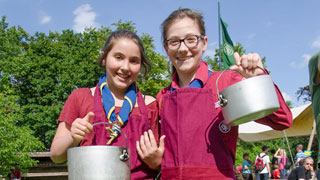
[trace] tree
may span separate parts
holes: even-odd
[[[204,59],[208,64],[209,66],[212,70],[219,71],[219,49],[217,48],[216,47],[215,52],[214,59],[212,59],[212,58],[208,56],[204,57]],[[240,56],[241,56],[246,53],[246,51],[240,42],[237,42],[235,46],[234,45],[235,52],[238,52]],[[262,57],[262,62],[266,68],[265,62],[266,60],[266,57]],[[221,46],[221,54],[223,53],[223,49]],[[223,71],[223,66],[221,63],[222,69]],[[223,60],[222,58],[222,62],[223,64]]]
[[[44,149],[44,145],[36,138],[32,135],[32,131],[26,126],[18,126],[17,123],[19,119],[22,119],[22,115],[21,110],[19,106],[16,102],[18,101],[18,97],[14,95],[14,91],[11,87],[10,80],[9,76],[2,74],[0,78],[0,85],[1,83],[0,91],[0,122],[0,175],[5,178],[8,178],[13,171],[13,170],[18,169],[23,172],[33,165],[35,165],[36,161],[30,158],[29,153]]]
[[[309,86],[304,86],[306,87],[299,87],[299,91],[298,89],[296,93],[297,97],[298,102],[300,98],[303,97],[303,102],[311,102],[312,100]]]
[[[27,125],[39,139],[49,148],[57,126],[57,120],[66,100],[73,90],[83,87],[91,87],[95,86],[99,78],[104,72],[100,70],[96,63],[106,39],[112,31],[110,28],[104,27],[97,29],[88,28],[82,33],[76,33],[71,30],[63,30],[61,33],[57,32],[49,32],[49,34],[38,32],[31,36],[20,27],[9,27],[3,16],[0,26],[0,73],[5,73],[10,75],[10,82],[14,90],[14,94],[18,97],[18,103],[23,117],[17,121],[18,125]],[[138,80],[139,87],[143,93],[149,94],[155,96],[159,90],[168,84],[167,62],[165,57],[154,52],[153,38],[146,34],[142,34],[141,37],[145,47],[147,56],[151,61],[153,68],[145,80],[140,76]],[[120,19],[117,23],[112,24],[118,29],[128,29],[136,32],[134,25],[131,21],[123,23]]]

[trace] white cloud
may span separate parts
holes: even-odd
[[[269,21],[265,22],[264,21],[264,25],[267,27],[269,27],[273,25],[273,22]]]
[[[215,49],[219,48],[218,47],[218,42],[215,41],[215,42],[208,43],[207,49],[204,54],[203,57],[206,56],[211,56],[209,57],[214,58],[215,53]]]
[[[216,48],[218,48],[218,42],[215,41],[215,42],[208,43],[208,45],[211,49],[211,47]]]
[[[311,57],[312,56],[308,54],[304,54],[300,57],[302,58],[298,61],[293,61],[289,63],[290,66],[294,68],[300,69],[305,67],[307,66],[309,61]]]
[[[292,97],[286,93],[284,92],[282,92],[282,95],[285,101],[292,101]]]
[[[315,39],[312,43],[312,47],[315,48],[320,48],[320,37],[319,35],[316,39],[316,41]]]
[[[208,57],[214,58],[215,52],[215,50],[207,49],[203,55],[203,57],[206,56],[210,56]]]
[[[45,24],[50,22],[51,20],[51,16],[46,16],[46,15],[42,17],[41,16],[40,24]]]
[[[255,38],[257,36],[255,35],[257,34],[253,33],[249,35],[248,38],[251,39]]]
[[[74,16],[75,14],[73,29],[77,32],[83,32],[86,27],[97,27],[98,25],[99,24],[95,22],[96,14],[97,16],[96,12],[92,11],[91,5],[89,4],[83,4],[73,11]]]

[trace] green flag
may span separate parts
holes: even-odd
[[[227,28],[228,26],[221,18],[220,16],[220,20],[222,28],[223,44],[222,48],[223,46],[222,60],[224,65],[224,69],[228,68],[229,66],[237,64],[235,62],[234,55],[233,57],[234,52],[235,52],[233,43],[227,31]]]

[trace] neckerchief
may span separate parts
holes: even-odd
[[[129,115],[132,110],[135,103],[136,99],[137,96],[135,83],[131,84],[128,89],[125,95],[123,104],[119,113],[117,117],[115,110],[115,102],[106,81],[106,74],[105,74],[100,77],[99,82],[99,86],[102,98],[102,101],[106,116],[109,121],[109,123],[115,124],[119,126],[119,128],[127,124]],[[111,139],[106,143],[110,145],[112,141],[117,137],[118,137],[119,131],[116,127],[112,126],[112,130],[109,126],[105,128],[110,132],[110,137]]]

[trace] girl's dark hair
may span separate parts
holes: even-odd
[[[198,24],[200,33],[202,35],[206,35],[205,29],[205,25],[202,14],[201,13],[194,10],[192,10],[188,8],[179,8],[171,13],[163,22],[161,25],[162,35],[162,39],[164,43],[167,39],[167,31],[171,24],[175,22],[177,20],[182,19],[186,17],[190,18],[196,22]]]
[[[98,66],[105,71],[105,66],[103,63],[103,61],[107,56],[110,51],[113,47],[113,46],[116,41],[117,40],[125,38],[131,40],[136,43],[139,48],[140,52],[141,60],[141,64],[144,77],[151,69],[151,64],[149,60],[148,60],[146,56],[144,47],[142,42],[140,38],[133,32],[129,30],[121,29],[122,30],[118,30],[111,33],[107,39],[104,46],[102,50],[103,52],[99,57],[97,61]]]

